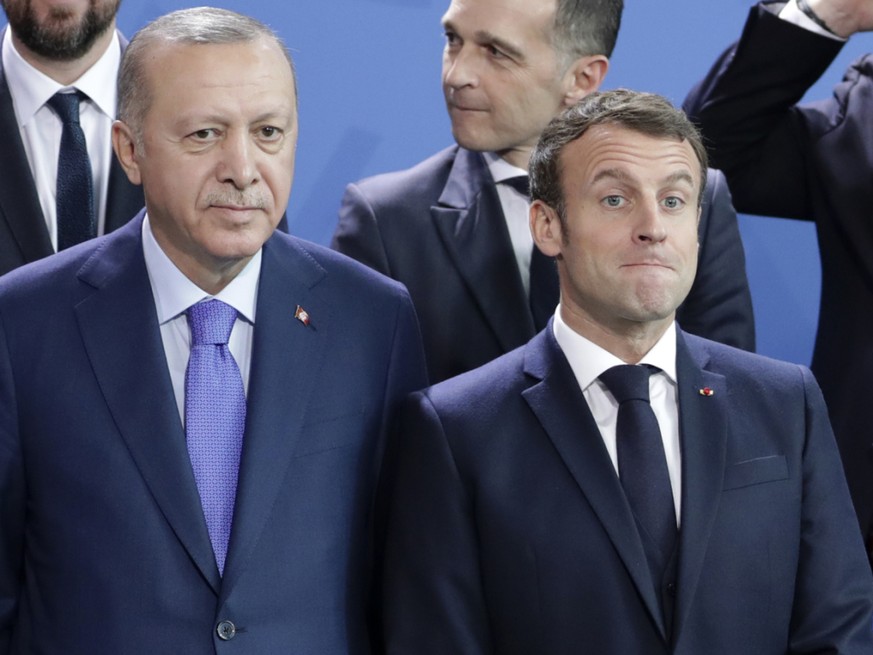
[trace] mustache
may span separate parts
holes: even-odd
[[[213,206],[222,206],[243,207],[251,209],[267,209],[270,205],[269,199],[264,194],[247,192],[215,192],[206,196],[205,200],[208,205]]]

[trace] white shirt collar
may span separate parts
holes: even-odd
[[[561,318],[561,306],[559,305],[554,315],[553,330],[556,339],[567,359],[583,392],[604,372],[614,366],[625,364],[622,360],[571,329]],[[653,365],[664,372],[671,382],[676,383],[676,325],[674,320],[658,341],[642,359],[639,363]]]
[[[117,100],[117,86],[115,82],[120,63],[121,49],[118,33],[114,32],[109,46],[97,62],[72,84],[68,86],[61,85],[25,61],[17,51],[12,41],[11,31],[8,27],[4,32],[2,47],[2,62],[5,75],[9,86],[20,127],[24,127],[52,96],[59,91],[77,89],[86,94],[97,108],[111,119],[115,119]]]
[[[155,239],[150,227],[148,216],[145,216],[142,228],[142,240],[144,257],[155,300],[159,324],[163,324],[176,318],[193,305],[205,299],[216,298],[235,308],[239,314],[253,325],[255,320],[257,291],[261,267],[262,249],[258,251],[239,274],[223,289],[213,297],[201,289],[182,273],[163,251]]]
[[[492,152],[482,152],[483,157],[495,183],[500,183],[508,179],[521,176],[527,176],[528,172],[509,163],[498,155]]]

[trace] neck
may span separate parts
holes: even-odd
[[[561,317],[568,327],[598,346],[617,357],[627,364],[637,364],[658,342],[673,322],[675,314],[660,320],[642,322],[630,321],[618,321],[609,325],[593,320],[590,316],[574,311],[562,303],[561,308]]]
[[[508,163],[527,172],[529,171],[529,162],[532,148],[524,147],[519,147],[506,150],[498,151],[495,153]]]
[[[115,31],[115,25],[114,20],[107,30],[99,36],[87,53],[81,57],[74,60],[61,61],[45,58],[28,49],[18,38],[14,32],[10,33],[16,50],[25,61],[44,74],[61,85],[68,86],[77,80],[96,63],[106,51],[112,41]]]

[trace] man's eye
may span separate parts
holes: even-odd
[[[447,45],[453,45],[457,44],[459,40],[457,34],[450,31],[445,31],[444,35],[446,40]]]
[[[496,57],[501,58],[507,56],[500,50],[492,45],[488,45],[486,48],[488,52],[492,57]]]
[[[672,196],[664,199],[663,203],[666,208],[671,209],[679,209],[684,205],[684,201],[678,197]]]
[[[273,140],[277,139],[282,135],[282,131],[278,128],[274,126],[265,126],[260,128],[260,132],[261,136],[269,140]]]
[[[603,203],[609,207],[620,207],[624,202],[624,198],[620,196],[616,195],[611,195],[604,198]]]

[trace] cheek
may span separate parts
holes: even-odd
[[[295,168],[293,152],[291,155],[271,162],[263,169],[263,174],[264,180],[269,188],[275,204],[279,205],[287,203],[293,181],[294,171]]]

